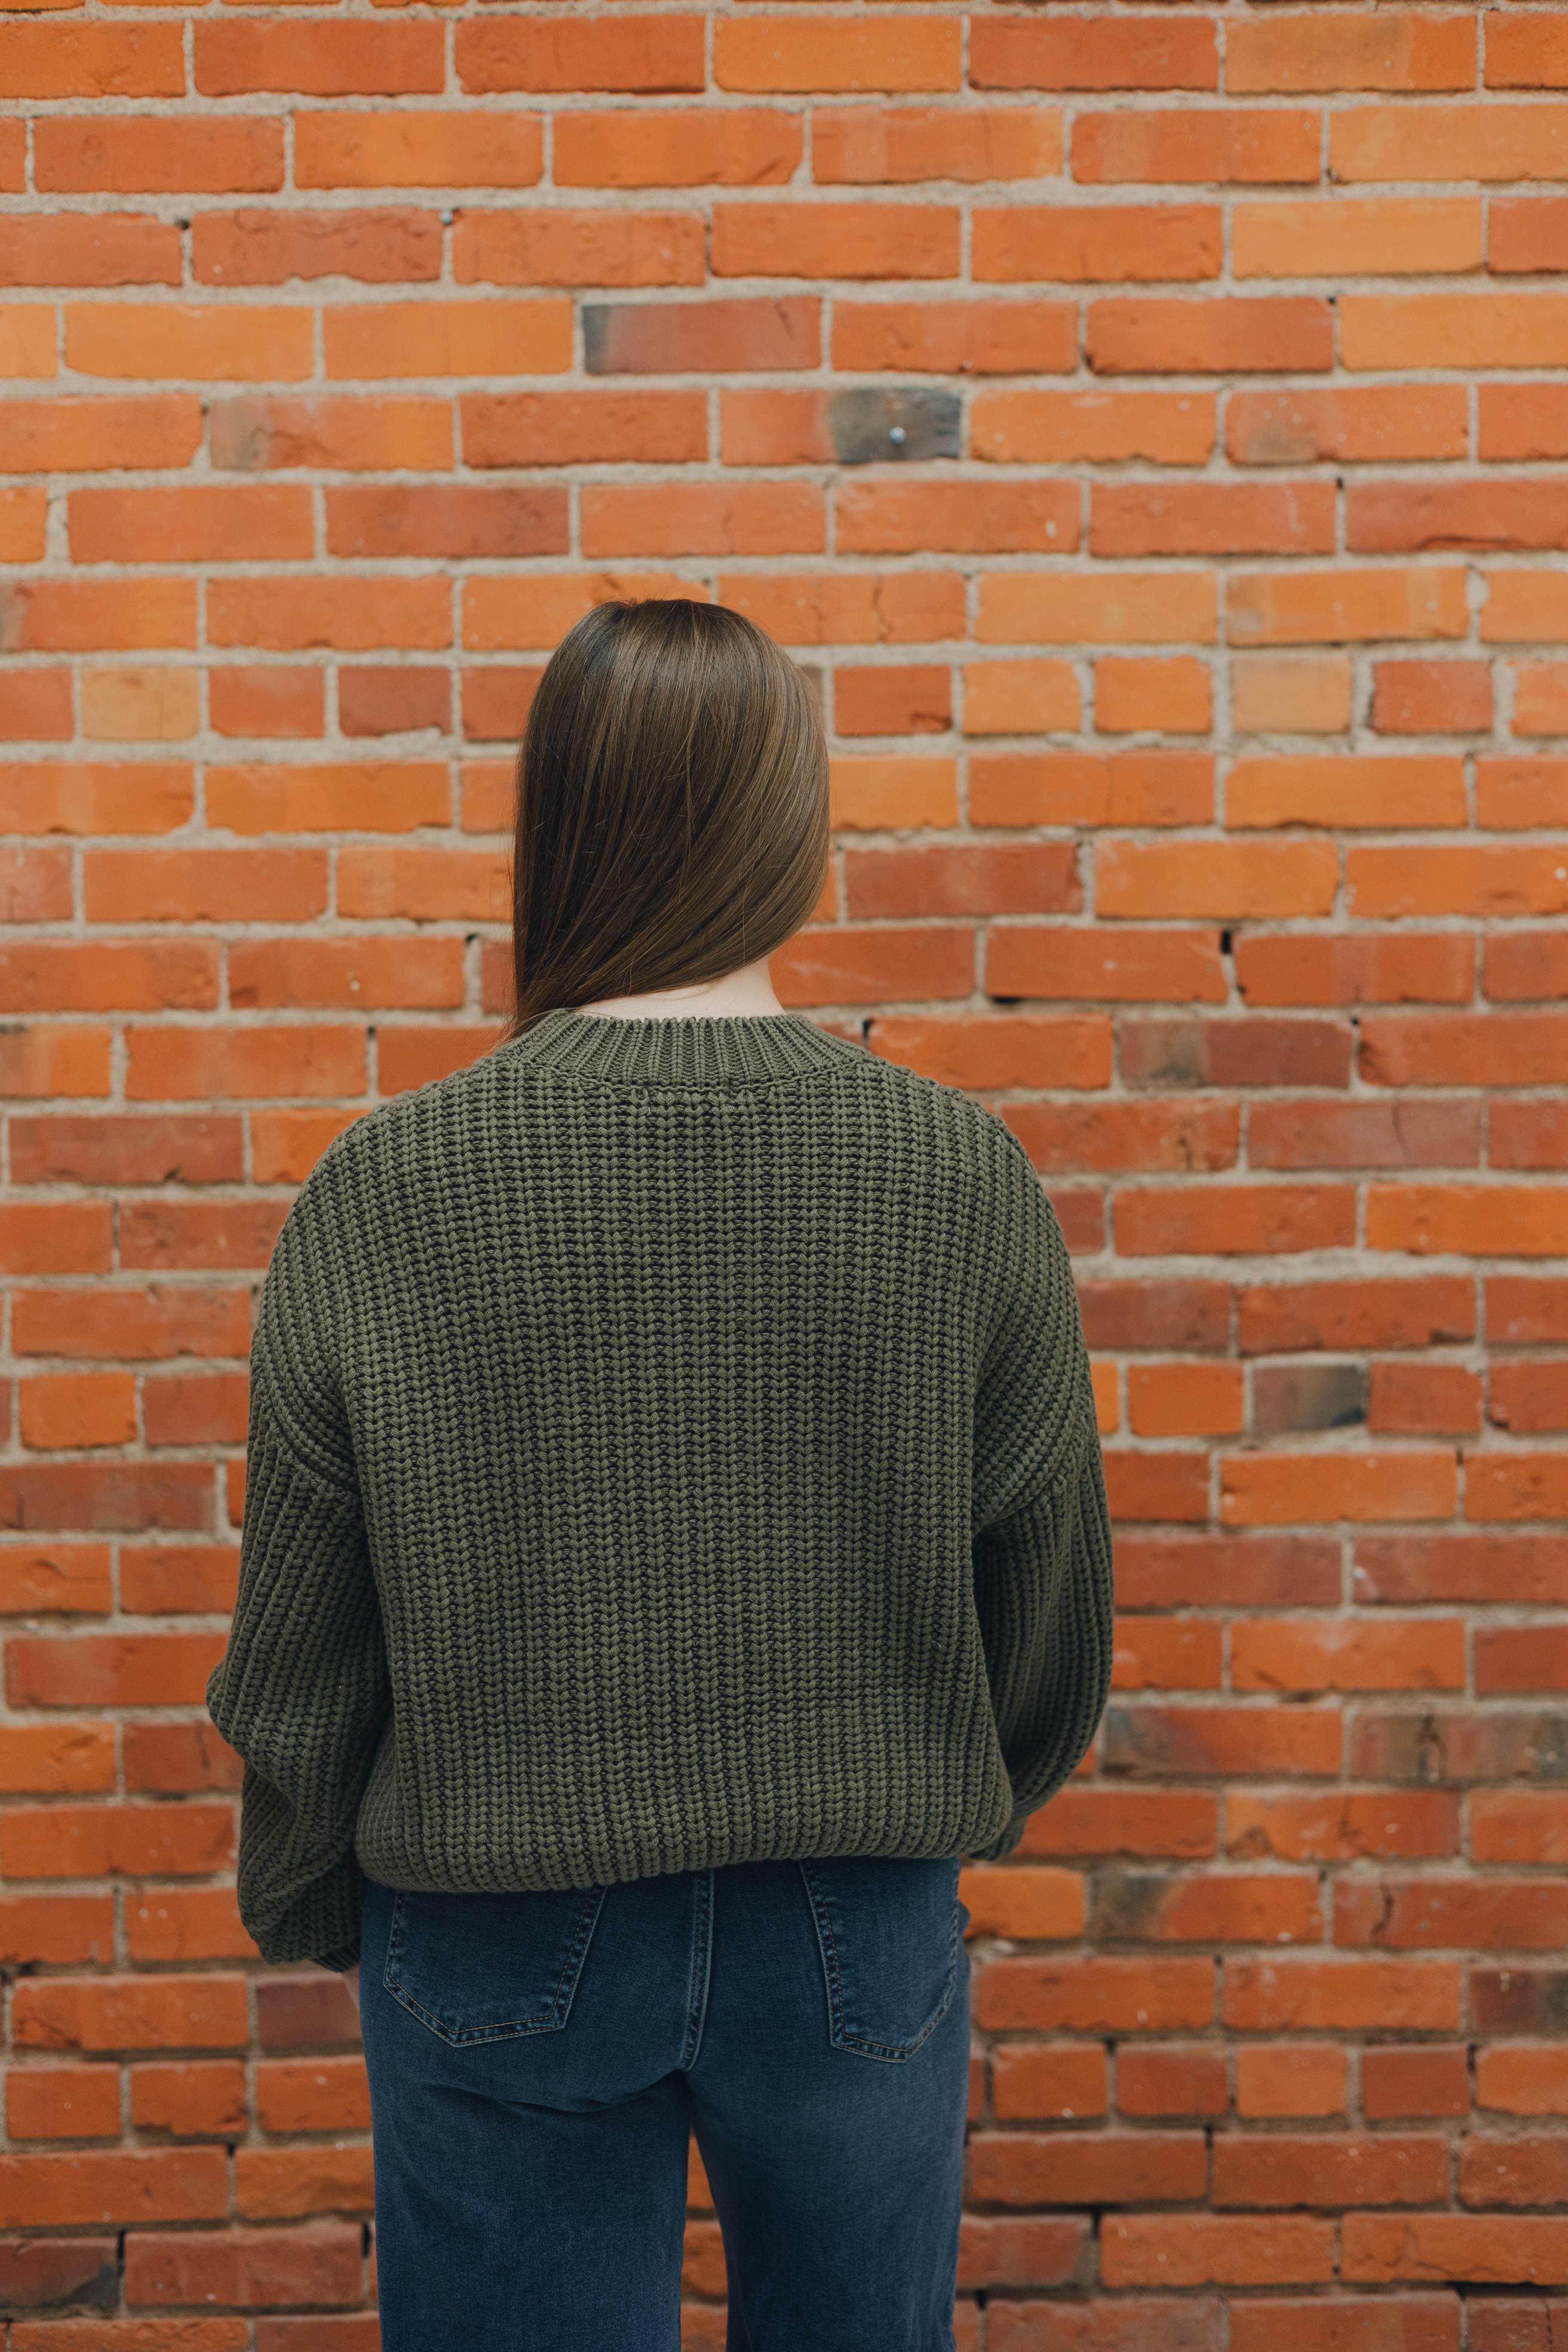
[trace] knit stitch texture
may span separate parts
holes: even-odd
[[[253,1345],[239,1591],[226,1650],[205,1687],[210,1717],[243,1759],[239,1915],[267,1962],[357,1960],[365,1877],[413,1890],[572,1889],[755,1859],[862,1853],[1000,1858],[1085,1754],[1107,1698],[1111,1659],[1111,1547],[1089,1366],[1062,1232],[1025,1151],[994,1112],[792,1013],[623,1019],[560,1008],[474,1065],[367,1113],[329,1145],[289,1210],[263,1284]]]

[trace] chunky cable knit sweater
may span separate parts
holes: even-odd
[[[369,1112],[330,1144],[289,1210],[263,1286],[254,1346],[239,1591],[226,1651],[205,1687],[211,1718],[244,1760],[237,1885],[240,1916],[268,1962],[355,1963],[365,1876],[405,1889],[573,1888],[762,1858],[865,1853],[1002,1857],[1086,1751],[1106,1699],[1110,1664],[1111,1554],[1090,1381],[1064,1240],[1025,1151],[992,1112],[793,1013],[624,1019],[559,1009],[473,1066]]]

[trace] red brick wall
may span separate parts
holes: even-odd
[[[1079,1251],[1121,1537],[1119,1686],[1092,1762],[1004,1870],[971,1872],[978,2049],[959,2342],[989,2352],[1547,2352],[1568,2274],[1568,1928],[1565,1593],[1568,973],[1568,16],[1555,8],[801,6],[41,5],[0,17],[0,528],[5,645],[4,1256],[0,1915],[12,2048],[0,2189],[9,2352],[369,2352],[375,2340],[365,2087],[342,1984],[258,1969],[231,1893],[237,1768],[201,1706],[234,1593],[249,1313],[290,1190],[345,1119],[484,1050],[504,1001],[508,750],[536,671],[564,625],[606,593],[696,593],[747,610],[820,672],[836,748],[833,878],[811,929],[775,960],[782,999],[995,1104],[1030,1149]],[[721,2344],[721,2260],[695,2183],[689,2340]]]

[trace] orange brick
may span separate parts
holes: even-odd
[[[1464,1689],[1466,1678],[1464,1625],[1459,1619],[1365,1622],[1349,1618],[1321,1628],[1300,1621],[1252,1618],[1232,1628],[1232,1688],[1312,1694],[1339,1689]]]
[[[313,553],[314,533],[309,488],[205,487],[193,484],[176,489],[72,490],[68,501],[70,550],[76,562],[304,560]]]
[[[971,457],[997,462],[1089,463],[1141,459],[1150,463],[1202,464],[1214,449],[1215,425],[1214,396],[1202,394],[1097,390],[1085,393],[1060,391],[988,391],[976,393],[971,403]]]
[[[450,407],[445,402],[414,398],[371,399],[254,396],[212,402],[209,411],[209,446],[213,465],[222,470],[249,472],[304,467],[341,470],[444,470],[452,464],[453,442]]]
[[[980,643],[1139,644],[1213,643],[1216,633],[1216,584],[1212,574],[1172,571],[1164,572],[1121,572],[1100,578],[1084,574],[1005,573],[983,576],[975,635]]]
[[[0,735],[9,740],[68,740],[75,731],[70,674],[67,668],[15,672],[0,679]]]
[[[55,312],[51,304],[0,304],[0,377],[41,379],[54,376],[57,371]]]
[[[67,304],[65,314],[65,347],[67,365],[87,375],[165,379],[171,376],[265,382],[302,378],[311,373],[312,328],[310,311],[303,308],[159,302],[155,305]]]
[[[1212,725],[1212,685],[1208,666],[1194,656],[1159,661],[1103,656],[1095,662],[1095,725],[1100,732],[1158,731],[1204,734]]]
[[[1247,758],[1234,764],[1226,785],[1226,824],[1235,828],[1272,827],[1290,824],[1352,828],[1425,827],[1466,824],[1468,812],[1462,760],[1458,757],[1409,758],[1340,754],[1328,757]]]
[[[815,295],[782,296],[768,298],[707,299],[689,303],[585,305],[584,314],[584,361],[589,374],[732,372],[814,368],[819,363],[821,302]]]
[[[1514,699],[1512,724],[1516,734],[1526,736],[1555,736],[1568,731],[1568,662],[1520,664],[1514,667]],[[1559,810],[1568,806],[1568,790],[1559,789],[1552,793],[1549,804]],[[1557,815],[1544,821],[1560,822]]]
[[[343,651],[446,648],[451,642],[451,588],[446,580],[367,576],[352,579],[291,579],[233,577],[213,581],[206,594],[209,640],[213,645],[288,652],[322,646]]]
[[[102,190],[116,195],[156,194],[165,190],[184,194],[225,195],[233,191],[257,192],[283,186],[283,124],[262,116],[236,114],[202,120],[154,114],[87,116],[41,115],[33,127],[34,184],[42,194],[75,194]]]
[[[542,18],[458,23],[454,51],[460,83],[467,91],[622,90],[649,92],[700,90],[704,86],[702,16],[690,12],[574,20]]]
[[[1478,402],[1478,455],[1483,459],[1554,458],[1568,454],[1568,398],[1557,384],[1486,384],[1479,387]]]
[[[196,670],[163,666],[134,669],[89,669],[82,677],[82,731],[89,740],[178,741],[194,736],[200,723],[200,679]]]
[[[0,97],[68,99],[74,97],[184,97],[184,76],[179,28],[175,26],[10,25],[4,60],[0,62]]]
[[[1342,357],[1350,369],[1418,368],[1553,367],[1568,362],[1568,295],[1497,291],[1394,297],[1347,294],[1341,302]]]
[[[1457,1468],[1452,1451],[1440,1453],[1352,1454],[1226,1457],[1221,1462],[1220,1518],[1226,1525],[1270,1525],[1342,1519],[1362,1522],[1449,1518],[1457,1505]]]
[[[1129,1423],[1136,1435],[1157,1437],[1238,1433],[1244,1424],[1243,1381],[1239,1366],[1188,1362],[1130,1366],[1128,1379]]]
[[[836,757],[829,765],[833,825],[838,829],[880,831],[895,825],[952,825],[957,819],[956,762],[950,758],[874,756]],[[930,882],[940,882],[934,861],[927,857],[920,870]],[[898,909],[908,914],[918,909],[907,905]],[[890,911],[887,906],[878,906],[876,912]]]
[[[814,203],[716,205],[711,215],[711,267],[716,276],[851,278],[949,278],[958,274],[961,217],[953,206],[837,204],[819,201]]]
[[[560,373],[571,364],[572,307],[568,300],[549,298],[530,301],[479,299],[419,300],[327,309],[322,317],[326,370],[329,379]]]
[[[1241,654],[1231,660],[1231,722],[1237,732],[1333,733],[1347,730],[1352,718],[1352,677],[1350,660],[1344,656],[1298,656]]]
[[[1233,92],[1389,90],[1412,91],[1473,89],[1476,71],[1475,24],[1470,19],[1390,10],[1372,18],[1350,10],[1328,9],[1311,16],[1238,24],[1226,43],[1226,84]]]
[[[1227,628],[1231,643],[1237,646],[1356,642],[1464,636],[1468,625],[1464,571],[1458,566],[1427,566],[1236,574],[1227,582]]]
[[[1237,278],[1458,273],[1479,270],[1482,258],[1482,210],[1479,197],[1352,198],[1337,194],[1327,198],[1262,199],[1237,204],[1232,216],[1233,266]],[[1383,20],[1366,19],[1369,29]]]
[[[1445,846],[1360,847],[1347,852],[1346,893],[1349,910],[1360,917],[1458,914],[1474,916],[1556,914],[1568,910],[1568,846],[1460,845]]]
[[[554,179],[557,186],[668,186],[779,184],[791,178],[805,152],[802,118],[764,108],[706,109],[562,112],[554,118]]]
[[[957,89],[961,73],[961,27],[956,19],[905,16],[900,21],[819,16],[805,21],[787,16],[731,17],[715,24],[713,73],[720,89],[752,91],[916,91]]]
[[[885,573],[841,571],[826,573],[748,574],[719,577],[719,602],[751,617],[786,646],[922,643],[963,635],[963,583],[957,573],[925,568]],[[669,593],[689,593],[684,584],[672,583]]]
[[[823,491],[814,484],[749,482],[732,487],[719,483],[663,488],[614,485],[585,487],[581,493],[581,548],[588,559],[619,555],[759,554],[822,551],[826,542]]]
[[[903,184],[926,179],[975,181],[1049,176],[1060,172],[1063,156],[1061,115],[1058,110],[1035,106],[986,107],[971,103],[960,108],[835,107],[815,110],[812,119],[813,176],[817,184]]]
[[[479,282],[542,286],[625,286],[703,283],[704,272],[702,221],[695,215],[673,213],[639,214],[542,207],[515,213],[467,212],[458,215],[453,240],[454,275],[458,284]]]
[[[1158,182],[1258,184],[1318,181],[1321,127],[1316,111],[1236,108],[1221,110],[1130,110],[1115,112],[1079,111],[1075,118],[1071,148],[1073,177],[1079,182]]]
[[[112,2065],[56,2065],[10,2068],[6,2086],[6,2126],[13,2139],[121,2137],[119,2067]]]
[[[1076,671],[1068,661],[1046,659],[971,663],[963,670],[963,731],[972,736],[1002,734],[1076,731],[1080,719],[1080,698]]]
[[[1211,24],[1150,16],[1122,20],[1086,18],[1047,19],[998,15],[978,17],[971,26],[970,79],[973,88],[1106,90],[1121,89],[1214,89],[1218,87],[1218,58]]]
[[[1367,1189],[1366,1241],[1368,1248],[1416,1254],[1448,1253],[1527,1256],[1563,1255],[1568,1229],[1568,1194],[1560,1188],[1511,1185],[1467,1185],[1373,1184]]]
[[[1091,369],[1100,373],[1205,373],[1328,370],[1332,364],[1333,320],[1326,304],[1314,297],[1250,297],[1241,298],[1105,298],[1089,303],[1085,347]]]
[[[1059,1868],[1014,1864],[997,1868],[971,1864],[960,1874],[960,1898],[971,1913],[972,1933],[1039,1939],[1069,1939],[1081,1934],[1085,1919],[1084,1882],[1080,1873]]]
[[[459,401],[464,463],[478,467],[610,462],[684,463],[701,460],[708,456],[707,403],[701,391],[635,392],[589,390],[584,392],[464,394]],[[817,395],[725,395],[723,401],[816,399]],[[764,457],[746,456],[738,462],[781,461],[787,453],[770,449]]]
[[[1338,880],[1337,856],[1331,842],[1303,839],[1295,841],[1141,844],[1115,841],[1101,843],[1097,854],[1097,904],[1101,916],[1124,919],[1179,916],[1233,919],[1325,914],[1331,910]]]
[[[0,562],[36,562],[43,560],[46,551],[47,504],[44,490],[31,487],[0,491]]]
[[[1089,546],[1093,553],[1109,557],[1203,553],[1331,552],[1336,536],[1333,498],[1329,484],[1310,481],[1295,483],[1097,483],[1091,486]]]
[[[1346,2103],[1347,2053],[1341,2046],[1322,2042],[1272,2045],[1244,2045],[1236,2052],[1237,2113],[1249,2119],[1329,2117],[1344,2114]]]
[[[1473,104],[1384,106],[1346,109],[1331,114],[1330,128],[1330,174],[1336,180],[1351,182],[1548,180],[1563,176],[1568,168],[1568,106],[1493,103],[1482,108]]]
[[[1488,209],[1488,264],[1494,273],[1531,273],[1555,268],[1568,214],[1568,197],[1492,198]]]
[[[542,129],[541,118],[514,111],[487,114],[475,110],[427,112],[398,109],[340,113],[327,110],[300,110],[294,118],[294,176],[298,187],[527,187],[538,182],[542,169]],[[290,41],[299,39],[299,29],[289,27]]]
[[[1236,392],[1226,403],[1227,452],[1235,462],[1245,465],[1307,464],[1321,461],[1463,458],[1468,451],[1468,403],[1463,386],[1403,386],[1397,387],[1299,388],[1287,392]]]
[[[89,471],[124,467],[171,468],[187,464],[201,443],[200,401],[190,395],[92,399],[57,396],[45,400],[9,400],[0,413],[0,463],[9,472],[48,471]]]
[[[34,580],[0,592],[0,640],[9,651],[88,651],[195,646],[196,609],[195,583],[159,577],[146,582]]]
[[[225,285],[279,285],[295,277],[309,278],[338,275],[375,282],[430,280],[441,274],[442,230],[437,214],[399,207],[313,211],[291,206],[197,214],[192,225],[193,271],[197,283]]]
[[[1207,754],[1158,749],[1106,752],[974,753],[970,761],[970,815],[976,824],[1123,825],[1188,824],[1211,821],[1214,803],[1213,761]]]
[[[322,671],[274,663],[209,671],[207,675],[207,706],[215,735],[304,736],[320,735],[325,723],[325,697]]]
[[[443,37],[437,24],[353,24],[320,21],[287,24],[207,21],[195,26],[195,87],[203,95],[228,96],[259,90],[298,92],[319,97],[339,95],[396,95],[439,92],[445,81]]]
[[[917,373],[1069,373],[1078,363],[1077,314],[1068,303],[938,300],[919,303],[840,300],[835,304],[832,355],[834,367],[847,371],[907,370]]]
[[[1223,2216],[1194,2212],[1170,2218],[1155,2216],[1107,2217],[1101,2229],[1100,2259],[1102,2283],[1112,2288],[1148,2286],[1165,2294],[1174,2287],[1327,2283],[1333,2275],[1335,2233],[1332,2222],[1291,2215],[1274,2217]]]
[[[1480,633],[1483,643],[1556,643],[1568,625],[1568,581],[1559,572],[1521,569],[1483,574],[1487,598],[1480,618]]]
[[[153,283],[178,285],[181,274],[180,233],[173,223],[161,224],[136,215],[8,215],[5,253],[0,254],[0,285],[52,287]]]
[[[837,543],[839,552],[968,551],[1044,551],[1070,554],[1078,545],[1079,500],[1077,485],[1047,480],[1023,482],[993,478],[977,482],[844,481],[836,498]]]
[[[946,732],[951,725],[951,675],[946,667],[932,666],[880,665],[874,667],[840,667],[834,677],[834,726],[839,735],[872,735]]]
[[[1373,727],[1383,733],[1487,732],[1493,722],[1490,666],[1481,662],[1449,660],[1446,661],[1379,661],[1373,667]],[[1464,823],[1463,793],[1459,794],[1459,813],[1452,821]]]
[[[973,275],[981,281],[1192,281],[1217,276],[1221,263],[1222,215],[1216,205],[1016,206],[999,211],[976,210],[973,217]]]

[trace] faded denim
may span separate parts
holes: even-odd
[[[852,1857],[739,1864],[563,1893],[439,1895],[368,1885],[362,1937],[362,2027],[372,2098],[382,2352],[678,2352],[689,2133],[695,2131],[722,2230],[729,2296],[728,2352],[952,2352],[969,2056],[969,1969],[956,1860]]]

